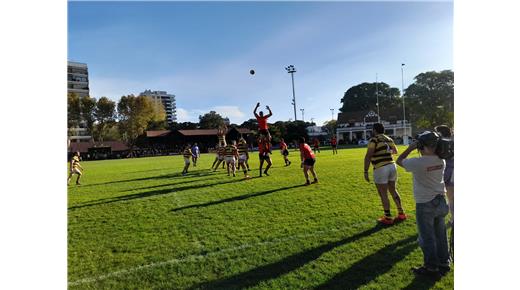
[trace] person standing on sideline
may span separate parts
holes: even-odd
[[[393,159],[392,154],[397,154],[397,149],[392,139],[384,134],[385,130],[381,123],[375,123],[373,126],[373,136],[370,140],[364,162],[364,177],[367,182],[370,182],[369,175],[369,167],[371,162],[373,166],[373,176],[375,184],[383,205],[384,215],[378,219],[379,222],[387,225],[391,225],[396,221],[402,221],[407,218],[402,207],[400,196],[396,189],[397,169]],[[395,220],[392,217],[390,210],[390,202],[388,198],[388,191],[390,191],[397,208],[398,214]]]
[[[337,154],[337,140],[335,136],[333,136],[331,140],[331,145],[333,153],[334,154],[332,155]]]
[[[196,165],[197,161],[200,156],[200,151],[198,146],[195,142],[191,149],[192,153],[192,158],[193,166],[196,167]]]
[[[436,147],[440,137],[437,133],[426,131],[418,136],[417,141],[411,144],[397,159],[397,164],[413,174],[413,193],[416,204],[416,220],[419,237],[419,244],[422,250],[424,258],[424,266],[412,268],[412,271],[417,275],[423,275],[438,278],[450,271],[450,260],[445,221],[445,217],[449,211],[445,196],[445,186],[443,180],[445,165],[445,161],[436,155]],[[407,159],[408,155],[415,149],[419,150],[421,157]]]
[[[79,182],[82,175],[82,171],[83,169],[79,162],[80,162],[80,152],[75,152],[75,153],[70,162],[70,173],[67,181],[67,185],[69,185],[71,179],[74,174],[77,174],[78,176],[76,181],[76,185],[81,185],[81,183]]]
[[[287,144],[285,143],[283,137],[280,142],[280,150],[282,155],[283,155],[285,163],[285,166],[289,166],[291,163],[288,158],[289,153]]]
[[[444,183],[446,188],[449,205],[450,211],[450,220],[449,222],[452,226],[454,222],[454,181],[453,177],[454,167],[454,157],[452,156],[449,158],[445,159],[446,167],[444,173]],[[452,131],[447,125],[441,125],[434,128],[439,133],[441,137],[452,144],[454,143]]]
[[[312,184],[318,183],[318,180],[317,175],[314,169],[314,165],[316,161],[315,156],[311,149],[309,145],[305,143],[305,139],[304,137],[300,137],[298,141],[299,141],[299,146],[301,161],[301,168],[303,168],[303,172],[306,179],[306,181],[305,185],[310,185],[311,183],[309,179],[308,171],[310,171],[313,176],[314,180],[313,180]]]
[[[182,173],[183,176],[187,175],[189,166],[190,166],[190,159],[192,156],[192,152],[189,144],[187,144],[183,152],[184,161],[185,165],[183,170]]]

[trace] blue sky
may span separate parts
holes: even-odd
[[[331,118],[330,108],[335,108],[336,119],[341,97],[347,89],[362,82],[374,82],[378,73],[378,79],[401,89],[401,63],[405,63],[405,87],[413,82],[413,77],[423,71],[453,69],[453,2],[197,2],[68,2],[68,59],[87,63],[89,67],[91,96],[98,98],[104,96],[117,100],[123,95],[140,93],[146,89],[163,90],[176,95],[179,121],[197,121],[200,114],[214,110],[230,118],[231,122],[239,124],[252,117],[252,110],[257,101],[271,106],[274,114],[271,121],[293,119],[291,78],[284,68],[291,63],[296,67],[295,86],[298,118],[302,119],[300,108],[305,109],[305,120],[321,124]],[[256,75],[250,76],[249,69],[255,69]]]

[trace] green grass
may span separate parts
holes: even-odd
[[[407,221],[390,227],[378,227],[375,220],[383,212],[373,183],[366,183],[363,178],[363,160],[365,149],[345,149],[332,156],[332,151],[324,150],[317,155],[316,170],[321,183],[305,187],[296,151],[290,152],[291,166],[284,167],[282,158],[278,151],[273,154],[274,167],[270,171],[271,176],[242,180],[242,172],[231,178],[221,169],[215,173],[208,171],[215,155],[203,154],[196,168],[192,168],[188,176],[180,176],[183,164],[181,156],[83,162],[84,172],[81,186],[70,186],[68,204],[68,262],[70,289],[237,289],[241,288],[262,289],[429,289],[453,289],[453,272],[436,282],[415,278],[409,269],[422,263],[422,253],[417,245],[411,175],[399,169],[398,189],[401,193],[404,206],[410,217]],[[252,177],[258,177],[258,155],[253,153],[250,161]]]

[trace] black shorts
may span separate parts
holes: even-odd
[[[282,153],[283,156],[288,156],[289,155],[289,151],[286,149],[284,149]]]
[[[304,161],[304,165],[309,166],[314,166],[314,165],[316,161],[316,159],[312,158],[308,158],[310,159],[305,159]]]
[[[259,157],[260,161],[265,160],[269,160],[270,158],[269,153],[259,153]]]
[[[337,145],[332,145],[332,148],[335,148],[333,149],[337,148]]]

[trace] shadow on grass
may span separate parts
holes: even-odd
[[[138,190],[142,190],[156,188],[171,186],[174,186],[184,184],[199,182],[203,181],[207,181],[215,179],[218,179],[219,177],[215,175],[216,176],[210,176],[203,179],[195,179],[178,182],[173,183],[169,183],[152,186],[143,187],[137,188],[133,188],[119,191],[122,192],[128,192]]]
[[[123,183],[127,182],[142,181],[148,180],[163,179],[179,177],[182,177],[182,174],[179,172],[175,173],[163,175],[139,178],[113,181],[103,183],[99,183],[89,184],[82,185],[82,187],[94,186],[112,184]],[[214,175],[215,174],[211,171],[206,169],[202,169],[198,170],[194,170],[190,171],[189,172],[187,176],[190,177],[199,177],[203,176]]]
[[[433,287],[436,283],[436,282],[440,280],[436,280],[432,278],[419,276],[415,276],[414,280],[408,285],[402,290],[424,290],[433,288]]]
[[[315,288],[316,289],[357,289],[375,279],[379,276],[387,272],[397,263],[405,258],[409,254],[417,248],[416,235],[414,235],[389,245],[362,259],[355,263],[346,270],[336,275],[331,279],[325,283]]]
[[[193,185],[177,187],[161,189],[148,191],[140,193],[125,195],[111,198],[107,198],[98,200],[91,202],[84,203],[74,206],[68,208],[68,210],[72,210],[77,209],[99,205],[119,202],[149,197],[153,196],[169,194],[187,190],[204,188],[205,187],[210,187],[219,185],[240,182],[244,179],[232,179],[229,181],[222,181],[217,183],[205,184]]]
[[[338,241],[330,243],[299,253],[287,257],[277,262],[262,266],[228,278],[199,284],[192,287],[189,289],[242,289],[252,287],[263,281],[273,279],[295,270],[314,260],[318,259],[323,254],[334,249],[334,248],[354,242],[359,239],[369,236],[385,228],[384,226],[379,225]]]
[[[278,188],[270,190],[253,193],[242,195],[215,201],[199,204],[190,205],[177,208],[170,210],[173,212],[175,212],[192,208],[199,208],[211,206],[224,203],[242,200],[254,197],[270,194],[276,192],[290,189],[295,188],[302,187],[305,185],[296,185],[294,186],[293,186]],[[260,178],[257,176],[253,177],[251,178]]]

